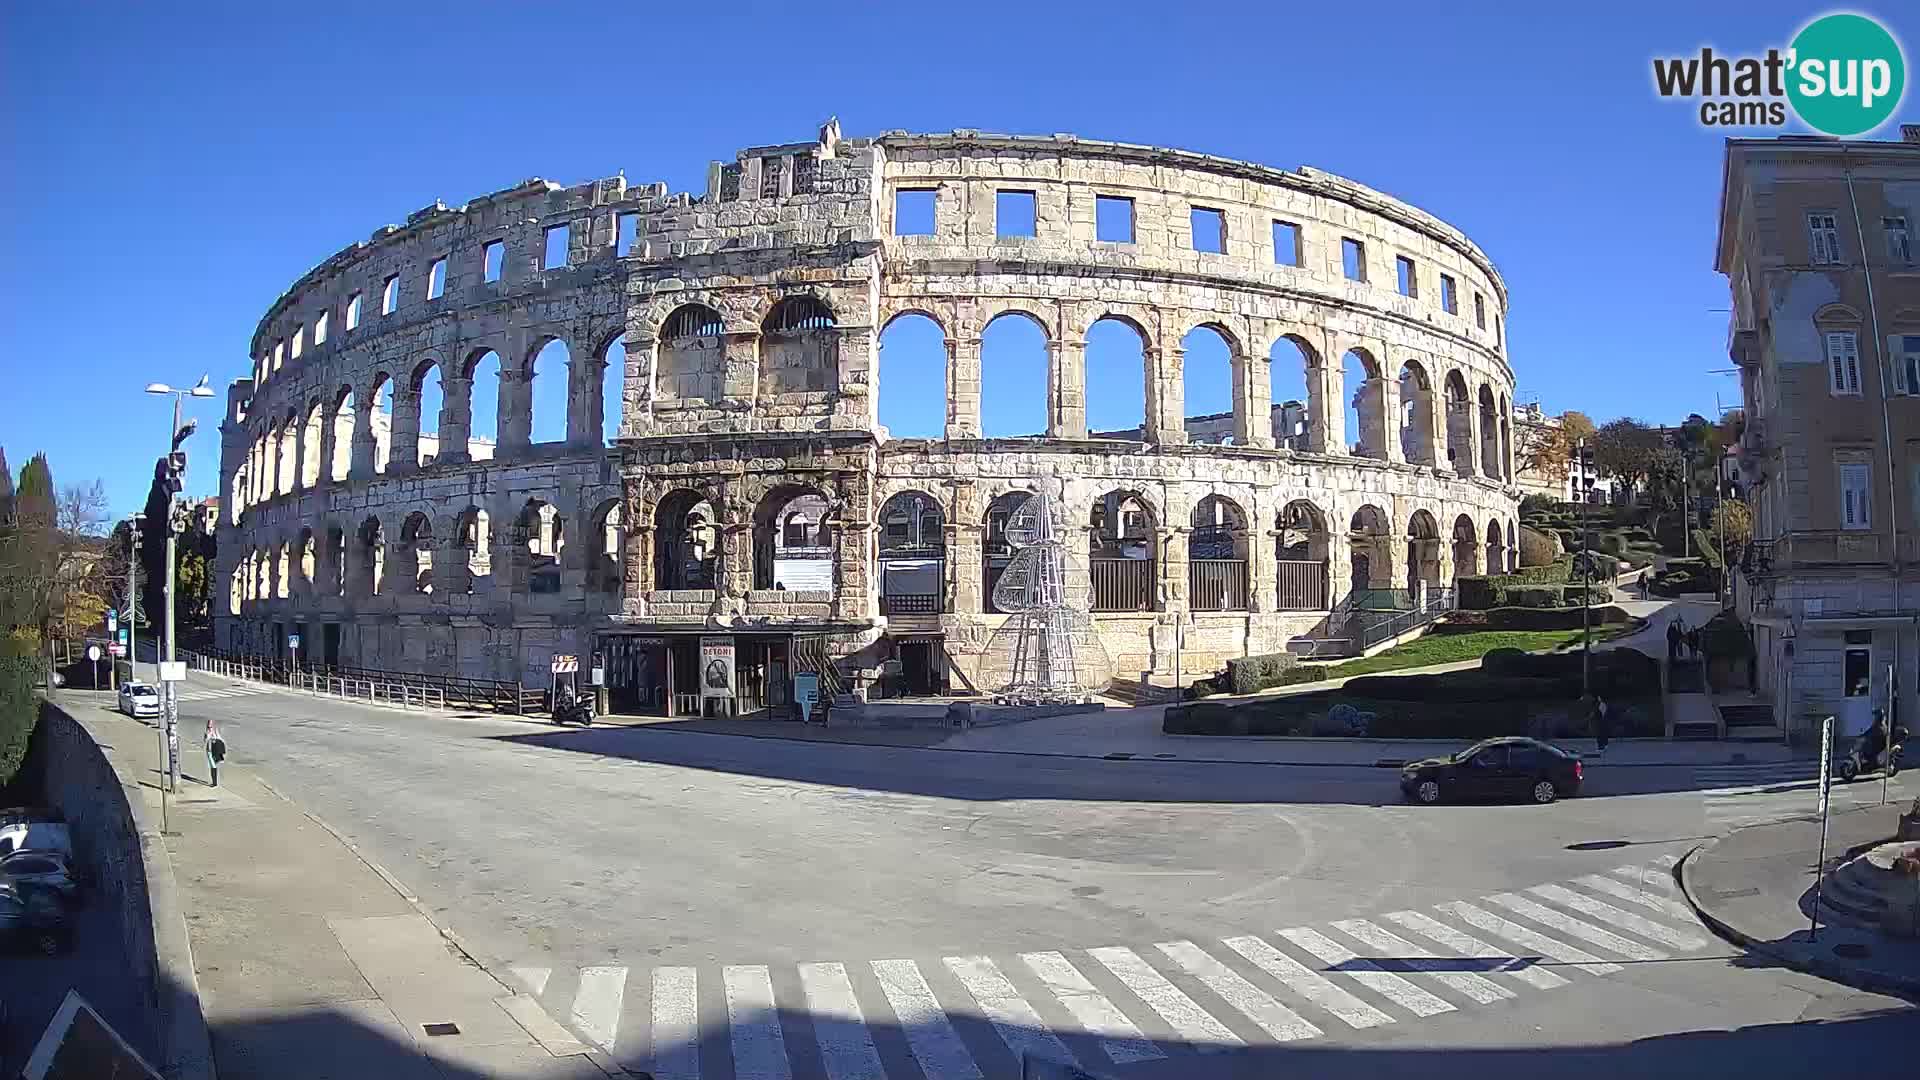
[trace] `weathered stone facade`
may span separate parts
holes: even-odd
[[[1095,614],[1117,673],[1171,672],[1177,624],[1190,671],[1311,631],[1363,572],[1372,586],[1436,585],[1512,558],[1517,538],[1503,283],[1484,253],[1455,229],[1404,203],[1319,170],[1284,171],[1181,151],[1053,137],[892,133],[856,141],[831,124],[813,142],[753,148],[714,168],[701,196],[607,179],[566,189],[537,179],[452,210],[437,204],[337,254],[294,284],[254,335],[254,377],[233,383],[223,437],[218,639],[227,648],[272,652],[302,628],[307,657],[347,665],[542,680],[552,651],[585,653],[620,635],[809,634],[848,670],[876,665],[905,626],[942,647],[962,685],[994,625],[995,499],[1049,477],[1130,581],[1147,583],[1130,610]],[[944,438],[894,439],[879,423],[878,338],[891,320],[909,312],[938,322],[948,349]],[[1001,316],[1030,318],[1047,335],[1047,432],[1027,439],[981,438],[981,332]],[[1099,320],[1122,321],[1142,339],[1146,420],[1132,440],[1087,435],[1085,336]],[[1221,335],[1232,353],[1233,412],[1228,443],[1183,408],[1183,337],[1202,325]],[[569,351],[565,440],[532,442],[532,357],[554,339]],[[916,565],[941,583],[911,615],[888,598],[890,526],[913,493]],[[1269,350],[1286,338],[1306,357],[1305,429],[1276,446]],[[501,359],[497,443],[489,460],[470,452],[472,383],[489,353]],[[899,192],[933,191],[932,234],[896,236]],[[790,588],[772,564],[801,556],[831,559],[831,588]],[[1032,193],[1032,236],[998,236],[996,194]],[[1346,433],[1339,362],[1351,351],[1369,372],[1354,396],[1363,431]],[[624,342],[618,431],[602,425],[609,347]],[[1126,200],[1131,239],[1097,238],[1096,199]],[[435,435],[423,434],[419,387],[437,369],[445,395]],[[1192,211],[1218,214],[1221,251],[1196,250]],[[1394,287],[1396,255],[1420,284],[1409,296]],[[1291,263],[1275,259],[1281,223],[1297,237]],[[1355,243],[1360,279],[1343,263],[1343,240]]]

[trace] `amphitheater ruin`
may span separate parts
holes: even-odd
[[[284,656],[295,633],[306,663],[546,683],[553,654],[598,657],[616,711],[702,712],[701,673],[714,656],[733,658],[732,711],[782,710],[796,672],[876,694],[976,693],[984,642],[999,623],[991,586],[1009,559],[1003,524],[1038,481],[1053,484],[1078,525],[1094,621],[1115,677],[1159,679],[1338,635],[1342,603],[1370,590],[1439,597],[1455,577],[1509,565],[1517,546],[1505,284],[1479,246],[1434,216],[1355,182],[1310,168],[1284,170],[1161,147],[965,131],[845,138],[831,121],[811,141],[749,148],[712,167],[697,195],[612,178],[566,187],[538,179],[450,208],[437,202],[331,256],[295,283],[262,318],[252,340],[252,374],[230,385],[223,428],[216,643],[231,652]]]

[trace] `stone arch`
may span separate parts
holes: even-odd
[[[470,505],[455,518],[454,539],[464,556],[464,572],[459,575],[462,594],[478,593],[491,578],[491,542],[490,518],[486,510],[476,505]]]
[[[1461,371],[1456,368],[1448,371],[1444,384],[1446,427],[1446,451],[1449,463],[1457,475],[1464,477],[1472,476],[1475,470],[1476,448],[1474,444],[1472,406],[1466,381]]]
[[[879,422],[893,438],[940,438],[945,432],[951,414],[952,342],[944,324],[935,316],[918,307],[896,311],[887,320],[878,336],[877,385]]]
[[[1507,572],[1505,545],[1503,541],[1503,531],[1499,518],[1489,519],[1486,530],[1486,555],[1487,573],[1492,574],[1502,574]]]
[[[340,597],[346,595],[348,580],[347,573],[348,569],[347,542],[346,531],[337,523],[328,521],[325,531],[325,557],[323,561],[329,576],[322,586],[322,592],[328,596]]]
[[[1309,499],[1295,499],[1284,505],[1275,518],[1275,552],[1277,563],[1277,610],[1324,610],[1328,608],[1328,575],[1330,559],[1331,537],[1325,513]]]
[[[1374,504],[1363,504],[1354,511],[1349,522],[1349,538],[1351,577],[1351,587],[1355,592],[1391,587],[1391,547],[1393,532],[1386,514]]]
[[[502,390],[506,368],[499,349],[489,344],[469,349],[461,364],[460,373],[465,383],[466,402],[464,408],[457,411],[465,415],[465,459],[471,461],[491,460],[501,444],[503,411]],[[452,444],[458,440],[459,433],[445,433],[448,445],[442,447],[442,460],[450,460],[462,450]]]
[[[716,589],[717,571],[721,520],[714,501],[704,492],[689,488],[676,488],[658,500],[654,510],[655,588],[663,590]]]
[[[356,571],[357,580],[355,588],[360,595],[377,596],[383,592],[385,584],[386,556],[385,529],[377,516],[368,515],[357,529],[356,537],[360,555]]]
[[[414,450],[411,463],[416,467],[427,467],[442,458],[441,423],[446,403],[444,366],[433,357],[425,357],[415,365],[408,378],[411,401],[407,410],[406,421],[412,432]],[[396,438],[396,450],[404,451]]]
[[[1481,383],[1478,393],[1479,404],[1480,450],[1481,475],[1497,479],[1501,475],[1500,452],[1500,425],[1493,391],[1488,384]]]
[[[299,476],[299,445],[300,417],[297,409],[289,407],[276,430],[276,494],[289,494],[297,489]]]
[[[1456,517],[1452,531],[1452,549],[1455,581],[1462,577],[1479,575],[1480,569],[1480,547],[1475,524],[1471,516],[1463,513]]]
[[[392,376],[382,369],[374,374],[362,399],[362,404],[368,415],[368,429],[373,437],[373,470],[376,475],[387,473],[391,443],[392,412],[383,402],[383,394],[390,399],[393,382]]]
[[[883,503],[877,516],[877,557],[882,614],[938,614],[946,609],[946,567],[945,512],[937,499],[917,489],[898,492]]]
[[[835,392],[839,383],[839,336],[836,317],[832,309],[818,297],[808,294],[789,295],[773,304],[762,323],[759,344],[759,391],[762,395],[819,394]]]
[[[1021,307],[1009,306],[994,313],[983,323],[980,335],[980,409],[982,437],[993,438],[1038,436],[1047,432],[1049,352],[1052,342],[1047,322],[1041,315]]]
[[[1325,449],[1325,433],[1318,418],[1322,416],[1320,381],[1314,373],[1322,368],[1323,360],[1317,348],[1305,337],[1297,333],[1288,332],[1278,335],[1268,347],[1269,391],[1272,430],[1275,446],[1296,451],[1320,451]]]
[[[317,486],[323,481],[323,464],[321,460],[323,447],[322,435],[325,410],[322,399],[315,399],[307,405],[300,429],[299,446],[300,467],[299,486],[307,490]]]
[[[1498,398],[1499,436],[1500,451],[1499,460],[1499,473],[1502,479],[1511,482],[1513,454],[1512,449],[1512,409],[1505,393],[1501,393]],[[1513,530],[1509,529],[1509,536]]]
[[[1189,516],[1188,551],[1188,593],[1190,609],[1198,611],[1243,611],[1249,607],[1248,564],[1250,538],[1247,514],[1237,501],[1213,492],[1197,500]]]
[[[1433,515],[1425,509],[1417,509],[1409,517],[1406,542],[1406,586],[1410,592],[1418,592],[1422,586],[1438,588],[1442,580],[1441,569],[1441,543],[1439,529]]]
[[[1412,464],[1433,465],[1434,426],[1433,387],[1425,366],[1416,359],[1403,360],[1399,373],[1399,404],[1396,428],[1404,460]]]
[[[836,534],[830,495],[818,488],[804,483],[782,483],[768,490],[754,506],[752,517],[753,537],[753,588],[798,591],[832,591],[836,588],[834,554]]]
[[[628,534],[623,506],[619,498],[603,500],[588,516],[586,586],[589,592],[615,596],[623,594],[623,563]]]
[[[663,404],[712,401],[722,397],[725,368],[725,321],[720,312],[704,304],[689,302],[674,308],[663,320],[657,341],[654,380],[654,399]]]
[[[1244,419],[1234,391],[1245,379],[1243,351],[1236,336],[1218,322],[1203,320],[1181,337],[1181,372],[1183,403],[1182,423],[1188,443],[1237,443],[1236,432],[1244,429]]]
[[[315,548],[315,532],[311,526],[303,526],[296,536],[293,561],[294,593],[302,597],[310,596],[314,593],[317,555]]]
[[[434,551],[434,530],[431,518],[425,512],[415,511],[405,518],[401,529],[398,565],[399,577],[403,592],[430,594],[434,591],[432,575]]]
[[[342,385],[333,392],[328,418],[331,435],[331,459],[327,464],[329,480],[343,482],[349,479],[351,472],[355,419],[354,395],[351,385]]]
[[[1012,560],[1013,549],[1006,536],[1007,523],[1034,493],[1030,490],[1016,489],[997,494],[988,501],[983,520],[982,567],[982,609],[984,613],[1000,613],[1000,608],[994,603],[993,596],[1000,577]]]
[[[1387,415],[1386,386],[1383,367],[1370,348],[1359,344],[1347,349],[1342,356],[1342,384],[1349,397],[1351,452],[1354,456],[1386,459],[1391,418]]]
[[[548,594],[557,593],[561,590],[560,554],[566,540],[561,524],[563,520],[554,504],[535,496],[529,496],[513,519],[509,569],[510,593]]]
[[[1159,530],[1160,515],[1144,491],[1123,488],[1108,491],[1093,501],[1088,514],[1088,546],[1093,612],[1141,612],[1159,610],[1156,567],[1160,557]]]
[[[599,389],[599,408],[585,419],[583,429],[583,440],[599,448],[605,448],[611,440],[618,438],[625,419],[625,392],[629,359],[627,349],[627,336],[622,328],[607,336],[595,353],[601,366],[597,385]]]
[[[1083,336],[1083,406],[1087,430],[1091,437],[1141,441],[1146,439],[1148,387],[1152,374],[1149,360],[1153,339],[1140,318],[1109,308],[1089,323]]]
[[[574,361],[571,347],[563,337],[551,333],[541,335],[527,354],[522,371],[523,380],[510,381],[506,387],[507,407],[504,412],[512,438],[501,441],[519,445],[519,434],[524,429],[526,445],[542,445],[566,442],[569,436]]]

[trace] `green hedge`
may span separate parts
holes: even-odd
[[[1227,660],[1223,690],[1237,694],[1248,694],[1274,686],[1287,685],[1286,675],[1298,665],[1297,658],[1287,653],[1259,655]]]
[[[1578,607],[1549,609],[1509,607],[1480,610],[1458,610],[1450,614],[1445,622],[1431,631],[1439,634],[1506,630],[1577,630],[1582,628],[1582,611]],[[1587,615],[1594,627],[1618,625],[1631,621],[1631,617],[1620,607],[1609,605],[1592,607]]]
[[[1693,549],[1705,565],[1715,570],[1724,570],[1725,566],[1711,532],[1701,528],[1695,528],[1692,532]]]
[[[1573,699],[1435,700],[1412,701],[1358,697],[1345,689],[1243,702],[1196,702],[1167,708],[1162,727],[1167,734],[1302,736],[1346,731],[1329,718],[1341,705],[1366,717],[1365,734],[1377,738],[1443,738],[1467,741],[1503,735],[1536,734],[1552,738],[1588,734],[1588,709]],[[1659,696],[1610,698],[1609,702],[1617,736],[1658,736],[1665,729]]]
[[[1473,610],[1512,606],[1533,606],[1513,595],[1514,590],[1527,587],[1565,584],[1572,574],[1573,560],[1571,555],[1563,554],[1549,564],[1520,568],[1511,573],[1496,575],[1468,575],[1456,579],[1456,603],[1458,607]],[[1545,593],[1534,593],[1535,598],[1543,597]]]

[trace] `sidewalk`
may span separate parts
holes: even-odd
[[[1743,828],[1695,849],[1679,866],[1679,881],[1689,902],[1716,932],[1774,962],[1867,990],[1920,994],[1920,941],[1902,940],[1859,929],[1822,924],[1816,940],[1809,940],[1809,908],[1820,837],[1819,820],[1798,820]],[[1850,849],[1894,837],[1904,802],[1830,816],[1826,852],[1831,867]]]
[[[389,875],[360,858],[342,839],[241,768],[222,768],[219,788],[208,787],[198,725],[182,725],[183,784],[171,803],[168,842],[219,1076],[224,1080],[385,1080],[466,1080],[480,1077],[597,1080],[620,1071],[573,1038],[530,999],[499,984],[435,927]],[[71,699],[70,707],[160,820],[156,740],[153,727]],[[458,1033],[432,1035],[427,1026],[453,1024]]]

